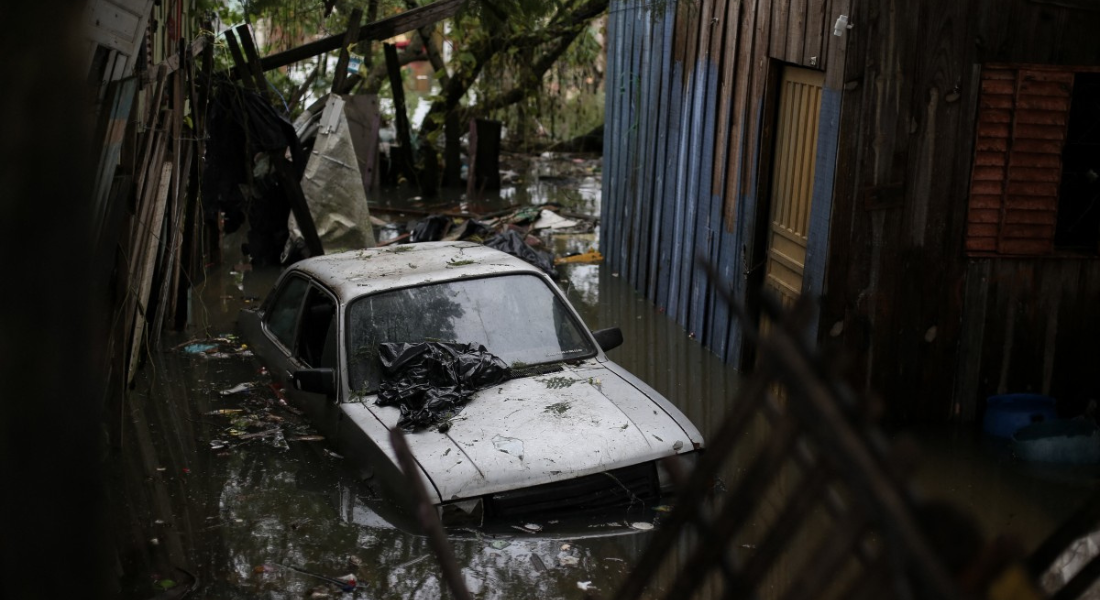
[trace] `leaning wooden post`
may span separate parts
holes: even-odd
[[[344,88],[347,77],[347,69],[350,58],[349,47],[357,41],[363,13],[361,9],[355,8],[352,12],[348,24],[348,28],[345,34],[334,74],[331,92],[337,94],[344,93]]]
[[[397,53],[396,46],[391,44],[384,44],[384,51],[388,75],[390,80],[396,117],[396,127],[399,146],[397,154],[397,164],[406,177],[410,184],[415,184],[416,180],[412,152],[410,127],[407,115],[403,85]]]
[[[245,63],[248,70],[252,73],[257,90],[265,100],[271,101],[271,96],[268,83],[260,64],[260,60],[255,44],[251,35],[251,30],[247,24],[241,24],[235,28],[240,40],[241,47],[244,52]]]

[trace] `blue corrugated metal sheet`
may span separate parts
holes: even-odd
[[[743,299],[758,210],[758,181],[766,108],[761,96],[768,70],[769,13],[783,0],[714,0],[682,0],[658,4],[628,0],[611,0],[608,22],[608,87],[601,245],[609,269],[626,279],[658,307],[730,363],[740,362],[741,336],[715,286],[729,287]],[[808,289],[819,293],[823,281],[829,202],[814,207]],[[818,164],[830,164],[816,178],[815,197],[830,197],[836,144],[836,106],[829,105],[823,132]],[[720,272],[720,282],[709,281],[697,261],[702,256]],[[787,31],[785,21],[780,35],[802,35]],[[812,5],[830,0],[809,0]],[[839,93],[830,98],[839,103]]]

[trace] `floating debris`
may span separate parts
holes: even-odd
[[[601,252],[591,249],[584,253],[555,258],[554,265],[567,264],[596,264],[602,262],[604,258]]]
[[[432,554],[426,554],[419,557],[398,565],[393,570],[403,569],[421,562],[429,558]]]
[[[525,533],[536,533],[542,530],[542,526],[537,524],[529,523],[522,526],[514,525],[511,526],[512,528]]]
[[[254,382],[245,382],[229,388],[219,391],[220,396],[229,396],[247,391],[258,385]]]
[[[548,570],[545,564],[540,557],[536,554],[532,553],[530,556],[530,561],[537,571],[544,572]]]
[[[654,529],[653,523],[643,522],[632,522],[627,525],[632,529],[643,531],[646,531]]]

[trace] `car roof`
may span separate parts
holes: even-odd
[[[357,297],[385,290],[420,285],[427,283],[509,273],[530,273],[541,275],[541,271],[527,262],[500,251],[472,242],[426,242],[382,248],[371,248],[309,258],[294,264],[290,269],[309,275],[336,293],[341,302],[347,302]]]

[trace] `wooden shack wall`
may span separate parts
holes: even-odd
[[[717,297],[716,285],[730,286],[743,298],[758,211],[768,208],[759,200],[770,160],[768,142],[769,79],[781,63],[826,70],[828,111],[819,145],[819,161],[811,233],[811,261],[817,288],[823,286],[830,204],[844,54],[843,40],[830,34],[837,15],[846,14],[850,0],[683,0],[664,3],[612,0],[608,21],[608,74],[601,246],[607,265],[688,330],[690,334],[730,362],[740,362],[741,332]],[[719,281],[709,281],[699,263],[700,256],[720,272]]]
[[[1100,287],[1100,260],[1085,258],[966,258],[963,249],[981,64],[995,62],[1094,66],[1100,57],[1100,11],[1067,8],[1039,0],[855,0],[851,12],[840,121],[840,135],[822,323],[822,339],[848,357],[854,383],[881,394],[894,417],[909,420],[974,419],[979,413],[982,398],[993,393],[1030,390],[1068,396],[1095,392],[1096,339],[1100,339],[1100,319],[1094,318]]]

